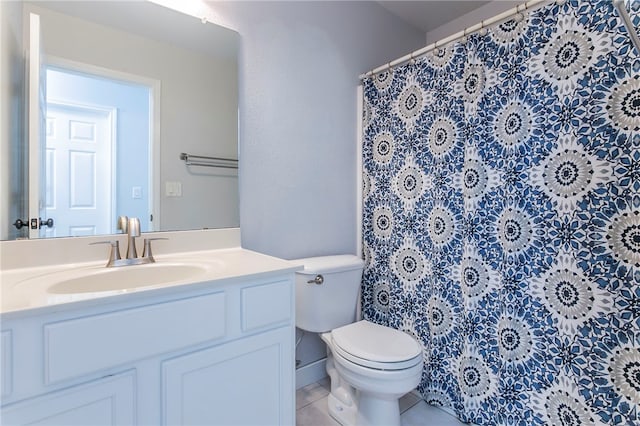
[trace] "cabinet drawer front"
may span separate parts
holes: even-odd
[[[45,380],[47,384],[79,376],[169,351],[224,337],[226,332],[225,292],[217,293],[139,308],[120,311],[51,324],[44,326],[45,368]]]
[[[12,390],[12,355],[13,351],[12,340],[12,332],[9,330],[1,332],[0,337],[0,396],[5,397],[11,394]]]
[[[279,281],[277,282],[248,287],[242,289],[242,329],[244,332],[266,327],[289,323],[291,319],[293,310],[292,286],[289,281]]]
[[[22,425],[27,424],[50,425],[130,425],[135,424],[136,415],[135,410],[135,377],[133,373],[126,373],[111,377],[71,388],[63,391],[55,392],[2,408],[2,420],[4,425]]]

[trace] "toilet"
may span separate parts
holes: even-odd
[[[401,331],[364,320],[356,321],[356,314],[364,261],[354,255],[338,255],[298,259],[293,262],[304,264],[304,270],[296,272],[296,327],[309,332],[321,333],[321,337],[327,345],[326,369],[331,381],[331,392],[328,398],[329,414],[343,426],[362,425],[372,425],[389,426],[400,425],[399,399],[418,385],[421,379],[423,365],[422,348],[414,338]]]

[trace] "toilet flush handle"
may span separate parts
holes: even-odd
[[[319,274],[312,280],[307,281],[307,283],[312,284],[320,285],[323,284],[324,280],[323,276]]]

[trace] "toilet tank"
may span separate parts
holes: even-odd
[[[326,332],[355,321],[356,317],[356,310],[364,262],[355,255],[336,255],[298,259],[293,261],[304,265],[304,270],[296,272],[296,327],[311,332]]]

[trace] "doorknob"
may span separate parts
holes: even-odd
[[[46,226],[50,228],[54,226],[54,219],[50,218],[46,220],[42,220],[41,218],[34,218],[30,220],[30,229],[38,229]],[[17,219],[13,224],[17,229],[21,229],[22,227],[29,226],[29,223],[21,220],[22,219]]]
[[[24,221],[20,219],[17,219],[13,224],[18,230],[24,227],[28,226],[28,222]]]
[[[51,218],[49,218],[45,221],[40,218],[39,221],[39,228],[41,228],[44,226],[48,226],[46,227],[52,228],[54,224],[54,220]]]

